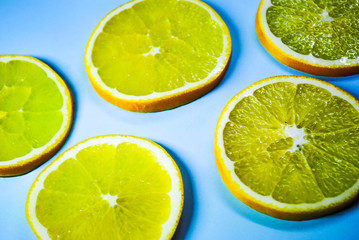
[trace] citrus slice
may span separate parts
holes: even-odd
[[[359,193],[359,121],[359,102],[353,96],[329,83],[311,78],[288,76],[282,76],[265,79],[250,86],[234,97],[225,107],[218,121],[215,138],[215,155],[218,169],[226,185],[236,197],[249,206],[261,212],[278,218],[292,220],[303,220],[317,217],[337,211],[352,202]]]
[[[91,83],[100,96],[113,104],[130,111],[145,112],[159,111],[174,108],[199,98],[214,88],[222,79],[229,64],[231,53],[231,42],[229,30],[221,18],[213,9],[203,2],[198,0],[134,0],[117,8],[103,18],[92,34],[87,45],[85,55],[85,65]]]
[[[301,71],[312,74],[326,76],[340,76],[351,75],[359,73],[359,2],[354,0],[342,1],[333,1],[325,0],[321,1],[303,0],[262,0],[259,7],[255,23],[258,37],[263,46],[278,60],[288,66]]]
[[[109,135],[92,138],[82,142],[69,149],[48,166],[36,179],[30,190],[26,205],[27,218],[38,239],[170,239],[176,229],[183,206],[183,188],[181,175],[177,166],[171,157],[163,148],[151,141],[137,137],[116,135]]]
[[[32,170],[53,156],[65,142],[71,128],[73,117],[73,111],[72,98],[69,90],[63,80],[48,66],[39,60],[29,56],[11,55],[2,55],[0,58],[0,168],[0,176],[12,176],[26,173]]]

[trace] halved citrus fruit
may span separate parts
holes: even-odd
[[[215,155],[218,169],[226,185],[236,197],[246,204],[260,212],[279,218],[291,220],[300,220],[314,218],[337,211],[352,202],[359,193],[359,116],[359,102],[353,96],[329,83],[311,78],[290,76],[282,76],[265,79],[250,86],[234,97],[225,107],[218,121],[215,138]]]
[[[358,1],[333,1],[325,0],[321,1],[303,0],[262,0],[258,10],[255,23],[258,37],[263,46],[278,60],[288,66],[301,71],[312,74],[326,76],[340,76],[351,75],[359,73],[359,5]]]
[[[28,220],[33,230],[39,239],[170,239],[175,231],[181,214],[183,203],[183,186],[180,172],[176,164],[170,156],[163,148],[151,141],[133,136],[111,135],[92,138],[82,142],[69,149],[49,165],[36,179],[30,190],[26,205],[26,212]]]
[[[213,9],[203,2],[198,0],[134,0],[117,8],[107,15],[98,25],[91,36],[86,48],[85,59],[85,65],[90,80],[97,93],[108,101],[126,110],[141,112],[148,112],[159,111],[174,108],[199,98],[214,88],[222,79],[229,64],[231,53],[231,42],[229,30],[223,20]]]
[[[0,176],[9,176],[27,173],[46,161],[56,153],[63,144],[67,137],[71,128],[73,117],[73,107],[72,98],[69,90],[63,80],[48,66],[39,60],[29,56],[11,55],[2,55],[0,58],[0,168]]]

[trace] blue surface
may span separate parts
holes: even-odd
[[[68,140],[59,153],[45,164],[30,173],[23,176],[8,178],[0,178],[0,239],[36,239],[27,222],[25,215],[25,204],[28,190],[38,174],[57,156],[73,145],[90,137],[107,134],[128,134],[148,138],[160,144],[167,149],[179,165],[184,179],[185,195],[184,210],[174,239],[327,239],[358,239],[359,206],[357,204],[346,210],[320,219],[298,222],[279,220],[259,213],[243,204],[232,195],[222,181],[215,164],[213,149],[213,142],[216,122],[225,104],[236,94],[249,85],[263,78],[278,75],[307,75],[282,65],[269,55],[258,41],[255,31],[254,20],[259,1],[239,0],[206,0],[222,17],[230,28],[233,44],[233,57],[228,71],[222,83],[213,91],[201,98],[189,104],[172,110],[156,113],[143,114],[125,111],[103,100],[92,88],[85,71],[84,62],[84,52],[87,41],[98,22],[109,12],[127,1],[124,0],[64,0],[60,1],[32,0],[0,0],[0,54],[20,54],[34,56],[46,62],[58,72],[71,87],[76,103],[76,115],[72,132]],[[359,98],[359,75],[350,77],[333,79],[325,78]]]

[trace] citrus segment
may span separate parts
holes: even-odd
[[[326,104],[325,108],[322,108],[316,118],[313,118],[313,120],[307,124],[307,131],[314,133],[323,133],[336,131],[357,126],[359,123],[359,115],[358,111],[354,106],[343,99],[336,96],[332,96]]]
[[[342,159],[349,162],[355,166],[359,168],[359,162],[356,160],[359,159],[359,149],[352,144],[354,142],[358,139],[359,135],[359,127],[352,128],[346,129],[324,134],[318,134],[308,135],[308,140],[310,140],[313,145],[319,149],[337,158]],[[327,142],[333,143],[327,146]]]
[[[292,84],[288,83],[279,83],[275,85],[269,85],[265,86],[260,89],[256,90],[253,95],[262,105],[266,107],[267,111],[275,117],[281,124],[285,124],[292,125],[294,121],[293,106],[294,96],[296,91],[296,87]]]
[[[42,62],[34,58],[26,56],[8,55],[2,55],[0,59],[0,138],[1,145],[0,152],[0,176],[8,176],[26,173],[49,159],[61,146],[65,140],[70,130],[73,115],[72,100],[69,90],[63,80],[46,65]]]
[[[302,154],[297,151],[293,153],[289,153],[289,161],[283,171],[280,175],[280,179],[275,188],[271,194],[274,200],[282,203],[289,204],[307,204],[319,202],[324,199],[321,189],[317,185],[315,177],[313,175],[312,171],[309,167]]]
[[[317,183],[325,197],[334,197],[340,194],[352,186],[358,181],[359,175],[359,168],[354,166],[350,162],[344,161],[329,154],[324,151],[310,145],[303,147],[303,155],[306,157],[307,161],[311,168],[316,179]]]
[[[288,159],[284,155],[284,151],[278,151],[270,153],[269,152],[251,156],[246,158],[240,161],[236,161],[234,165],[234,170],[236,174],[241,180],[245,184],[259,193],[263,195],[268,195],[273,192],[275,187],[279,181],[282,172],[288,163]]]
[[[266,49],[276,58],[283,63],[298,70],[317,75],[332,76],[352,75],[359,72],[359,25],[357,24],[359,19],[359,4],[355,1],[329,1],[293,0],[262,0],[258,10],[256,21],[256,28],[259,39]]]
[[[229,32],[224,22],[213,9],[201,1],[197,0],[160,0],[135,0],[121,6],[110,13],[99,23],[88,43],[85,55],[85,64],[90,79],[97,92],[107,100],[127,110],[146,112],[163,110],[179,106],[195,99],[212,89],[220,81],[223,76],[231,54],[231,42]]]
[[[315,86],[308,84],[297,84],[297,93],[294,98],[294,102],[295,122],[296,126],[300,128],[307,125],[309,121],[311,121],[320,109],[324,107],[326,102],[330,100],[331,94],[329,91],[323,88],[319,88]]]
[[[170,239],[175,231],[182,210],[183,198],[183,187],[180,173],[176,165],[169,155],[163,149],[153,142],[140,138],[128,136],[113,135],[93,138],[80,143],[67,151],[56,160],[38,176],[30,191],[26,207],[27,217],[32,228],[40,239],[55,239],[59,238],[70,239]]]
[[[357,149],[359,142],[358,120],[359,114],[359,102],[352,96],[340,89],[330,84],[311,78],[284,76],[266,79],[250,86],[237,95],[227,104],[218,121],[215,140],[215,153],[217,165],[224,181],[231,191],[241,200],[257,210],[275,217],[294,220],[299,220],[317,217],[330,213],[347,205],[359,194],[359,153]]]

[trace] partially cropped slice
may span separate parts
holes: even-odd
[[[71,129],[73,117],[73,104],[70,92],[63,80],[48,66],[39,60],[29,56],[11,55],[2,55],[0,58],[0,176],[10,176],[23,174],[32,170],[46,161],[54,155],[64,143]]]
[[[307,0],[262,0],[259,7],[255,23],[258,37],[263,45],[276,59],[292,68],[311,74],[326,76],[343,76],[357,74],[359,73],[359,2],[355,0],[334,1],[328,0],[317,1]]]
[[[281,76],[262,80],[248,87],[233,98],[225,107],[218,121],[215,138],[215,155],[218,168],[224,182],[234,195],[247,205],[261,212],[278,218],[292,220],[301,220],[314,218],[329,214],[343,208],[352,202],[359,194],[359,102],[353,96],[331,84],[312,78],[289,76]]]
[[[123,5],[114,10],[102,19],[91,36],[87,45],[85,55],[85,65],[90,80],[94,88],[102,98],[126,110],[141,112],[150,112],[171,109],[195,100],[212,90],[222,79],[229,64],[231,53],[231,42],[229,30],[223,20],[210,6],[199,0],[134,0]]]
[[[30,190],[26,205],[26,215],[31,227],[39,239],[114,239],[171,239],[179,220],[183,204],[183,186],[180,172],[176,164],[170,156],[162,147],[151,141],[133,136],[110,135],[92,138],[82,142],[69,149],[48,166],[36,179]]]

